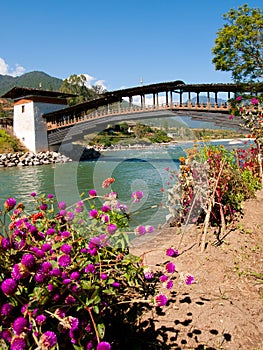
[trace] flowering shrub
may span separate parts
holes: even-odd
[[[258,169],[256,162],[257,153],[255,148],[241,149],[234,151],[227,150],[222,146],[206,145],[202,147],[195,147],[188,152],[188,158],[180,158],[180,168],[178,174],[172,174],[172,177],[176,177],[175,183],[168,191],[168,205],[170,212],[170,216],[174,220],[173,224],[200,223],[208,224],[219,227],[219,233],[225,231],[226,225],[234,221],[237,213],[242,211],[242,202],[247,199],[253,196],[256,190],[260,188],[260,183]]]
[[[244,95],[244,96],[241,95],[232,100],[231,101],[231,105],[232,113],[229,119],[234,119],[234,116],[240,116],[242,123],[239,125],[246,130],[250,132],[250,137],[254,138],[256,146],[257,154],[257,165],[258,165],[261,182],[262,187],[263,185],[262,157],[263,133],[263,109],[262,98],[257,97],[253,97]]]
[[[105,203],[98,209],[96,208],[97,190],[89,190],[89,196],[70,208],[63,201],[55,205],[53,194],[37,196],[34,192],[30,195],[36,200],[36,211],[27,215],[22,204],[17,204],[15,198],[8,198],[4,204],[4,209],[1,213],[2,233],[0,237],[0,342],[1,348],[9,348],[13,350],[33,349],[44,350],[57,348],[110,350],[111,346],[107,332],[107,322],[114,317],[121,317],[123,322],[134,302],[157,307],[165,306],[168,300],[167,294],[158,290],[163,287],[166,292],[172,288],[176,272],[175,264],[171,261],[157,272],[150,271],[140,258],[129,253],[127,233],[124,229],[128,227],[127,208],[119,203],[116,192],[111,192],[103,197]],[[152,227],[138,226],[135,231],[139,236],[154,231]],[[137,202],[144,196],[140,190],[132,194],[132,202]],[[172,246],[167,251],[167,256],[173,259],[179,254]],[[194,282],[193,276],[187,274],[184,278],[186,285]],[[107,188],[115,180],[111,178],[103,181],[103,188]],[[10,216],[10,222],[7,228],[5,221],[6,216]],[[116,313],[120,304],[125,312]],[[105,333],[108,341],[103,340]]]

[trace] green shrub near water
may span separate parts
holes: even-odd
[[[4,130],[0,130],[0,153],[11,153],[18,152],[26,149],[22,146],[18,139],[11,135],[9,133]]]

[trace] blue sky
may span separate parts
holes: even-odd
[[[249,0],[245,1],[231,0],[101,0],[90,0],[33,0],[2,0],[0,7],[0,31],[1,35],[0,54],[0,74],[18,75],[33,71],[43,71],[52,76],[64,79],[73,74],[87,74],[92,85],[98,82],[104,85],[109,91],[139,85],[142,77],[143,85],[180,79],[187,83],[204,83],[231,82],[230,73],[215,71],[211,52],[217,32],[225,22],[222,16],[232,8],[236,8],[246,3],[251,7],[262,8],[262,0]]]

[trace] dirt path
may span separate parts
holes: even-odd
[[[192,229],[184,233],[182,242],[179,251],[180,255],[174,260],[178,272],[190,273],[195,276],[195,284],[187,286],[177,280],[173,289],[171,301],[161,314],[147,315],[144,324],[154,324],[155,338],[150,346],[149,340],[142,349],[212,349],[234,350],[238,349],[263,350],[263,191],[259,191],[256,198],[248,201],[244,205],[244,217],[239,220],[238,229],[229,233],[219,247],[212,244],[216,241],[214,234],[210,232],[208,237],[209,243],[206,250],[201,254],[198,244],[198,233]],[[139,256],[144,253],[147,264],[154,265],[166,261],[165,251],[170,246],[177,248],[182,237],[181,231],[174,228],[167,228],[152,239],[146,238],[138,239],[131,251]]]

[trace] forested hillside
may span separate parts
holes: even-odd
[[[17,86],[33,88],[41,88],[44,90],[48,90],[59,91],[62,84],[63,80],[53,77],[52,77],[47,74],[43,72],[37,71],[33,71],[35,72],[30,72],[17,77],[13,77],[8,75],[0,75],[0,96],[1,96],[8,91],[14,87]]]

